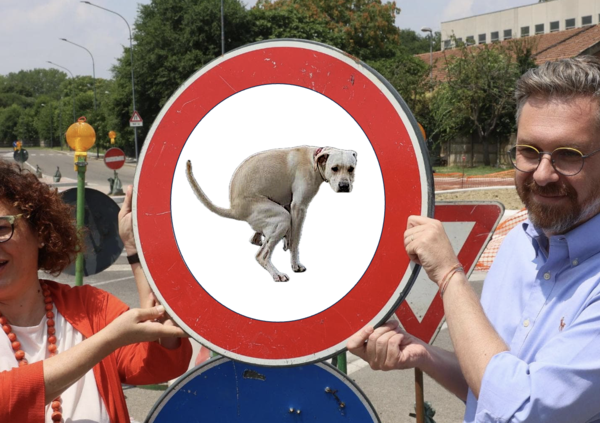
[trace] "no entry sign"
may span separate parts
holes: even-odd
[[[388,83],[358,60],[328,46],[311,42],[276,40],[247,46],[224,55],[197,72],[177,90],[153,123],[142,152],[135,179],[134,215],[138,252],[154,292],[182,328],[206,347],[233,359],[262,365],[287,366],[319,361],[343,350],[349,337],[368,323],[377,324],[387,319],[407,294],[417,272],[404,251],[402,237],[409,214],[432,215],[433,186],[421,132],[403,101]],[[309,205],[303,204],[305,217],[299,251],[304,272],[295,273],[290,265],[290,252],[281,248],[294,240],[291,232],[273,248],[272,264],[290,277],[288,282],[278,283],[256,261],[262,259],[261,237],[244,220],[273,217],[267,213],[260,214],[250,205],[255,217],[227,219],[210,211],[197,197],[203,195],[223,211],[257,186],[249,183],[237,195],[229,192],[232,175],[249,158],[268,150],[247,180],[269,180],[269,188],[282,188],[276,195],[291,189],[286,182],[289,175],[303,174],[293,184],[309,187],[311,178],[335,179],[336,165],[317,167],[316,155],[326,147],[353,152],[340,167],[343,172],[355,172],[352,192],[339,194],[331,182],[325,182]],[[278,219],[285,207],[292,216],[299,211],[266,195],[252,200],[267,205]],[[193,188],[187,176],[187,161],[193,164],[193,175],[203,194]],[[315,151],[304,163],[289,151]],[[282,163],[290,167],[284,172],[279,172]]]
[[[104,158],[105,165],[109,168],[113,170],[118,170],[124,165],[125,161],[125,153],[120,148],[113,147],[106,151]]]

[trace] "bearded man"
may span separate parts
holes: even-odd
[[[518,144],[507,153],[516,169],[516,188],[528,211],[528,220],[514,228],[505,239],[487,276],[480,302],[468,282],[440,222],[420,216],[410,216],[404,238],[405,247],[412,260],[422,265],[431,280],[439,285],[454,353],[427,344],[389,322],[376,329],[367,326],[348,341],[348,349],[369,362],[372,368],[386,370],[419,367],[447,389],[466,402],[465,422],[600,422],[600,402],[598,396],[600,381],[600,138],[600,61],[588,55],[545,64],[524,74],[516,85]]]

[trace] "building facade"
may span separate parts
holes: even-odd
[[[553,0],[504,10],[441,23],[442,49],[454,48],[456,42],[462,42],[471,45],[502,41],[510,39],[545,34],[593,25],[600,23],[600,0]]]

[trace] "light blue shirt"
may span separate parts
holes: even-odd
[[[478,401],[469,390],[464,422],[567,422],[572,423],[600,421],[600,214],[589,221],[566,234],[547,238],[527,220],[513,229],[507,236],[502,245],[485,281],[481,302],[487,316],[495,329],[509,347],[510,351],[496,354],[487,365]]]

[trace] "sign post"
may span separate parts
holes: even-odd
[[[109,195],[124,195],[122,188],[122,184],[118,176],[117,170],[121,168],[124,164],[126,159],[125,154],[121,149],[114,147],[106,151],[104,158],[105,165],[110,169],[114,170],[114,177],[111,183],[111,187]]]
[[[75,162],[75,169],[78,175],[77,190],[77,228],[80,235],[85,224],[85,176],[87,165],[87,152],[93,145],[96,139],[96,135],[92,126],[86,123],[86,117],[80,117],[77,122],[73,124],[67,129],[66,136],[67,141],[70,147],[75,150],[74,160]],[[83,285],[84,267],[84,259],[83,252],[79,251],[76,258],[76,269],[75,276],[77,286]]]

